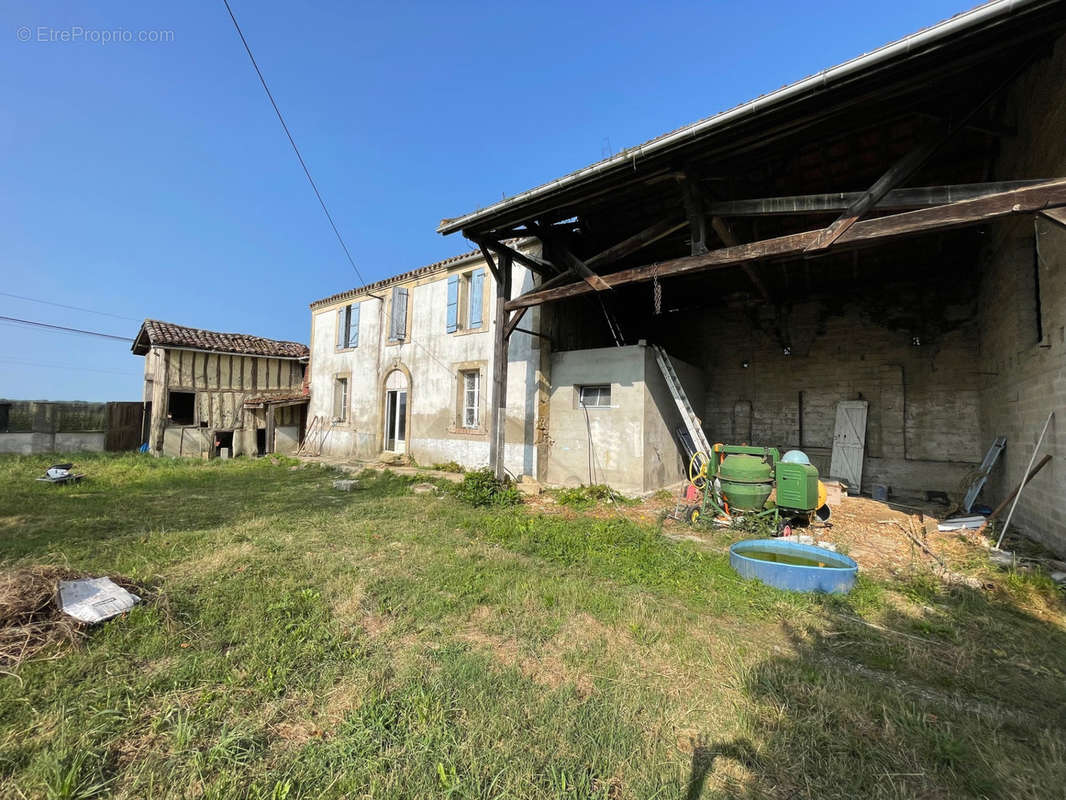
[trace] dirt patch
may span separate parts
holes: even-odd
[[[60,580],[72,580],[88,576],[64,567],[36,565],[0,571],[0,667],[14,667],[47,649],[72,644],[82,636],[86,626],[61,613],[58,601],[58,589]],[[128,590],[143,597],[146,591],[126,579],[112,576],[113,581]]]

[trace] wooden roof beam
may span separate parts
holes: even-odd
[[[843,192],[734,200],[710,201],[709,208],[712,214],[723,217],[748,217],[816,214],[838,212],[847,208],[862,196],[862,192]],[[873,207],[875,211],[906,210],[947,204],[1045,183],[1047,179],[946,185],[894,189],[886,194],[884,198]]]
[[[1013,215],[1035,213],[1066,206],[1066,178],[992,195],[858,222],[842,233],[838,241],[839,245],[870,246],[908,236],[975,225]],[[701,255],[684,257],[637,267],[602,276],[602,280],[612,288],[650,280],[736,266],[757,261],[800,257],[823,232],[819,229],[715,250]],[[593,290],[585,282],[578,282],[548,290],[528,293],[508,302],[506,308],[514,309],[585,294]]]

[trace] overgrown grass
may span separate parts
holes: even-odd
[[[593,484],[561,489],[555,493],[557,503],[579,510],[587,510],[601,503],[611,502],[620,505],[632,505],[638,502],[603,484]]]
[[[387,472],[362,474],[359,492],[333,491],[328,469],[258,461],[201,462],[77,455],[85,483],[63,488],[32,481],[52,458],[0,458],[0,558],[5,566],[50,562],[100,574],[119,573],[153,589],[154,600],[94,630],[83,644],[0,675],[0,797],[453,798],[938,797],[1053,797],[1066,782],[1066,633],[1061,599],[1042,578],[1018,573],[995,593],[949,589],[920,572],[893,586],[865,580],[846,599],[792,595],[736,579],[723,556],[665,540],[653,528],[618,519],[532,515],[520,506],[472,506],[451,495],[411,495],[411,479]]]

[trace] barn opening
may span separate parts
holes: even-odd
[[[173,424],[182,425],[193,425],[195,421],[195,392],[171,391],[168,395],[168,416]]]
[[[218,457],[222,454],[222,450],[226,449],[231,456],[233,453],[233,440],[234,436],[233,431],[215,431],[215,437],[214,456]]]
[[[1002,498],[1019,480],[1056,390],[1066,351],[1039,340],[1047,320],[1066,309],[1066,287],[1054,278],[1066,261],[1066,146],[1042,109],[1057,108],[1054,124],[1066,124],[1066,10],[1059,4],[1002,5],[970,13],[462,217],[443,220],[441,234],[459,232],[495,256],[506,323],[498,326],[496,368],[507,357],[507,340],[532,307],[550,357],[540,360],[549,400],[542,439],[549,474],[554,464],[580,453],[559,425],[568,409],[553,398],[574,385],[613,384],[619,375],[631,375],[649,390],[632,404],[633,414],[616,413],[590,448],[611,455],[638,447],[644,469],[680,457],[666,412],[654,420],[639,408],[664,405],[655,398],[656,369],[632,350],[623,359],[621,350],[663,348],[684,383],[687,369],[697,423],[710,442],[804,448],[821,474],[829,474],[841,405],[865,409],[862,484],[885,484],[901,495],[939,491],[955,496],[997,436],[1008,437],[1002,467],[990,476],[985,497]],[[1066,542],[1057,488],[1066,485],[1066,471],[1045,473],[1019,506],[1019,521]],[[498,472],[507,432],[497,422],[508,388],[494,385],[489,414],[491,452]],[[539,276],[535,287],[511,287],[505,277],[512,261],[527,267]],[[515,239],[538,239],[543,255],[534,260],[507,244]],[[626,398],[612,390],[612,403],[626,413]],[[610,353],[618,366],[613,377],[606,369]],[[579,477],[580,464],[561,472]]]

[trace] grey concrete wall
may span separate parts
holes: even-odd
[[[686,467],[677,447],[674,431],[681,418],[651,349],[638,345],[561,352],[552,354],[548,420],[549,449],[543,478],[547,484],[561,487],[602,482],[626,494],[642,494],[681,481]],[[700,407],[703,393],[700,369],[673,358],[672,363],[693,403]],[[610,384],[611,388],[611,408],[584,408],[578,402],[580,385]]]
[[[335,458],[369,460],[380,458],[383,449],[385,380],[396,369],[407,375],[409,414],[407,453],[421,465],[454,461],[472,469],[488,464],[488,413],[491,394],[495,284],[480,255],[441,270],[398,284],[409,290],[409,337],[402,343],[388,343],[391,286],[374,293],[386,298],[385,302],[366,295],[312,310],[311,400],[308,412],[309,423],[317,416],[324,434],[321,454]],[[509,341],[505,465],[513,474],[537,475],[536,423],[541,339],[516,331]],[[484,323],[478,330],[447,331],[447,277],[479,268],[486,270],[483,298]],[[480,426],[468,431],[459,425],[458,370],[481,369]],[[337,308],[349,303],[360,303],[359,342],[356,348],[337,349]],[[333,412],[333,387],[336,376],[348,376],[350,391],[348,420],[336,421]],[[526,268],[513,268],[514,295],[533,287],[533,277]],[[535,331],[541,311],[531,308],[522,325]]]
[[[47,435],[24,432],[13,432],[9,433],[0,433],[0,453],[6,453],[27,455],[39,452],[48,452],[47,445],[51,443],[51,436]]]
[[[992,227],[982,256],[980,360],[989,374],[981,395],[981,429],[986,442],[998,434],[1008,436],[1008,446],[985,491],[991,504],[996,504],[1020,482],[1048,413],[1056,412],[1040,452],[1054,458],[1024,490],[1012,525],[1066,556],[1066,326],[1066,229],[1052,221],[1023,219]],[[1066,42],[1060,38],[1051,58],[1038,63],[1025,74],[1009,98],[1009,106],[1016,111],[1018,134],[1003,141],[1001,154],[994,168],[994,179],[1049,178],[1066,176]]]
[[[584,484],[607,484],[622,492],[636,494],[644,491],[644,475],[645,351],[641,346],[570,351],[553,354],[551,361],[551,383],[549,399],[549,427],[550,445],[544,480],[550,485],[573,486]],[[611,384],[611,408],[582,408],[578,402],[579,386],[595,384]]]
[[[30,454],[34,453],[103,452],[106,444],[107,404],[76,401],[30,401],[0,400],[1,403],[10,405],[7,430],[0,433],[0,453]]]

